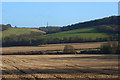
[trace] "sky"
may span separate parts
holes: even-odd
[[[96,19],[107,17],[111,16],[118,15],[118,3],[116,2],[2,2],[2,24],[11,24],[14,28],[14,26],[21,27],[43,27],[47,25],[47,21],[48,22],[48,26],[64,26],[81,22],[83,22]]]

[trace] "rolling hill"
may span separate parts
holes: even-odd
[[[105,25],[107,26],[112,25],[119,25],[118,21],[120,21],[120,16],[111,16],[109,17],[102,18],[100,19],[92,20],[84,22],[82,22],[78,23],[65,26],[61,27],[53,27],[55,26],[51,27],[53,26],[48,27],[50,26],[46,27],[40,27],[39,29],[46,32],[47,34],[60,32],[72,30],[83,28],[91,27]]]
[[[106,17],[99,19],[88,21],[80,23],[73,24],[61,27],[61,31],[67,31],[77,29],[88,27],[98,26],[103,25],[119,25],[120,17],[120,16],[109,16],[111,17]]]
[[[47,37],[51,38],[49,37],[54,38],[59,38],[70,37],[79,36],[83,38],[90,38],[94,39],[99,38],[104,38],[109,36],[111,34],[103,33],[98,32],[96,28],[98,27],[96,25],[95,27],[91,27],[83,28],[72,30],[61,32],[51,34],[47,34],[43,36],[46,37]]]
[[[3,46],[34,46],[44,44],[51,44],[56,43],[54,44],[61,43],[71,43],[92,42],[106,41],[111,40],[117,40],[116,33],[117,35],[118,29],[118,21],[120,17],[118,16],[111,16],[113,17],[109,17],[101,19],[89,21],[81,23],[74,24],[62,27],[53,28],[55,27],[41,28],[46,31],[48,32],[45,32],[37,29],[25,28],[9,28],[1,32],[3,36]],[[49,32],[50,34],[47,33]],[[58,32],[55,32],[56,31]],[[46,33],[48,34],[45,34]]]
[[[107,17],[100,19],[88,21],[80,23],[70,25],[61,27],[58,32],[58,29],[56,33],[48,34],[44,35],[44,37],[53,38],[57,38],[61,39],[66,37],[67,38],[72,37],[76,37],[74,36],[79,37],[86,39],[90,39],[90,38],[94,40],[94,39],[101,38],[107,38],[117,33],[118,33],[118,24],[119,26],[118,22],[120,18],[120,16],[110,16],[112,17]]]
[[[11,35],[17,35],[26,34],[30,34],[32,32],[38,32],[44,34],[46,33],[44,31],[36,30],[38,29],[25,28],[9,28],[6,30],[2,31],[2,37],[7,37]]]

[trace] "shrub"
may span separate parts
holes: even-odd
[[[102,53],[105,53],[116,54],[118,50],[118,42],[116,41],[112,41],[101,45],[101,49],[100,47]]]
[[[72,47],[74,46],[69,45],[65,45],[63,52],[63,53],[68,54],[75,54],[76,52],[74,48]]]

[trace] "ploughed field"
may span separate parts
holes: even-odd
[[[90,42],[88,43],[71,43],[57,44],[51,44],[36,46],[23,46],[19,47],[21,46],[17,47],[2,47],[2,54],[14,54],[18,53],[16,54],[23,53],[28,53],[26,52],[30,53],[28,52],[34,53],[32,52],[46,51],[58,51],[56,50],[61,51],[63,50],[65,45],[71,45],[75,48],[73,49],[88,49],[99,48],[101,45],[102,44],[106,42]]]
[[[75,80],[80,80],[84,79],[88,80],[91,78],[97,78],[95,79],[101,78],[98,80],[104,80],[106,79],[111,80],[112,77],[113,78],[117,78],[118,76],[118,56],[116,55],[109,55],[111,54],[103,55],[99,55],[78,54],[74,55],[2,55],[2,75],[3,79],[1,80],[36,80],[40,80],[40,78],[44,78],[42,80],[62,80],[68,79]],[[112,80],[116,80],[118,79],[114,79]],[[109,77],[110,79],[108,79]],[[101,79],[102,78],[104,79]]]

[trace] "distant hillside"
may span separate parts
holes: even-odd
[[[86,27],[90,27],[104,25],[118,25],[118,21],[120,21],[120,16],[113,16],[109,17],[106,17],[101,19],[93,20],[81,23],[74,24],[62,27],[61,26],[61,31],[65,31],[77,29]]]
[[[36,32],[37,34],[37,32],[42,34],[46,34],[44,33],[46,32],[35,29],[27,28],[9,28],[9,29],[2,31],[2,36],[5,37],[12,35],[17,35],[26,34],[30,34],[32,32]]]
[[[120,21],[120,16],[110,16],[112,17],[107,17],[100,19],[93,20],[80,23],[68,25],[69,26],[57,27],[40,27],[39,29],[46,32],[48,35],[50,33],[54,33],[59,32],[72,30],[77,29],[83,28],[96,26],[100,26],[104,25],[109,26],[113,25],[117,26],[118,24],[119,19]],[[114,27],[113,26],[113,28],[114,28]]]
[[[102,33],[97,31],[97,26],[92,26],[94,27],[89,27],[83,28],[72,30],[55,33],[49,34],[44,35],[44,37],[49,38],[57,38],[61,39],[67,37],[65,38],[74,37],[79,37],[87,39],[91,39],[95,40],[97,38],[103,38],[111,36],[109,35],[111,34]]]

